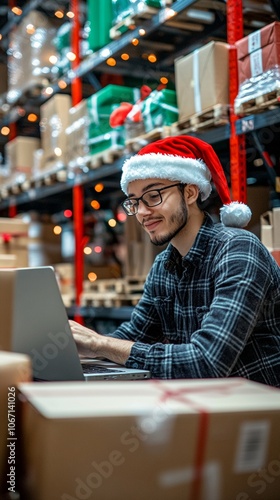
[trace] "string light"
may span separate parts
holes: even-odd
[[[149,62],[154,63],[157,61],[157,58],[155,54],[149,54],[148,58]]]
[[[110,58],[106,60],[106,64],[109,66],[114,67],[112,66],[116,66],[116,64],[117,64],[115,59],[111,57]]]
[[[99,210],[100,208],[100,203],[96,200],[92,200],[91,203],[90,202],[92,208],[96,210]]]
[[[111,227],[115,227],[117,224],[116,220],[114,219],[109,219],[108,221],[108,225]]]
[[[94,252],[97,253],[101,253],[102,251],[102,247],[98,245],[97,244],[94,248]]]
[[[59,88],[61,89],[65,89],[67,87],[67,83],[63,80],[60,80],[58,83]]]
[[[38,120],[38,116],[36,114],[32,113],[31,113],[27,116],[27,120],[30,122],[36,122]]]
[[[53,232],[55,235],[58,235],[62,233],[62,229],[61,226],[57,226],[59,225],[55,226],[54,225]]]
[[[91,271],[88,275],[88,278],[90,282],[93,282],[97,280],[97,276],[96,273],[92,272]]]
[[[85,255],[90,255],[92,253],[92,249],[88,246],[86,246],[83,251]]]
[[[1,129],[1,134],[5,136],[8,136],[10,132],[10,128],[6,126],[3,126]]]
[[[94,188],[96,192],[102,192],[104,188],[104,185],[101,183],[97,183]]]
[[[54,14],[57,18],[62,19],[64,16],[64,12],[61,10],[57,10]]]
[[[14,7],[10,10],[16,15],[20,16],[22,13],[22,9],[18,7],[14,6],[16,7]]]

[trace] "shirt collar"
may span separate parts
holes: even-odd
[[[186,255],[182,257],[176,248],[170,243],[166,250],[166,257],[164,265],[167,270],[172,273],[177,272],[177,274],[181,274],[182,270],[190,265],[190,264],[196,267],[203,264],[203,256],[207,248],[209,240],[213,232],[214,223],[212,219],[208,213],[205,213],[205,218],[203,223],[196,237],[194,244]]]

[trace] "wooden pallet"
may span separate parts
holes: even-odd
[[[66,182],[67,178],[67,167],[63,166],[58,167],[53,167],[49,169],[43,170],[39,172],[27,181],[25,183],[24,189],[27,190],[31,188],[37,188],[39,187],[53,185],[53,184]]]
[[[129,30],[135,29],[137,25],[141,24],[144,20],[150,19],[159,12],[160,9],[146,5],[144,5],[142,10],[138,12],[132,13],[128,16],[120,21],[114,26],[110,30],[110,39],[114,40],[120,37],[124,33]],[[171,0],[165,0],[165,7],[169,6],[174,2]]]
[[[100,279],[92,283],[88,282],[84,282],[84,289],[81,295],[81,306],[106,307],[120,307],[123,305],[136,305],[140,299],[142,295],[145,279],[145,277],[125,277],[127,278],[109,279]]]
[[[155,129],[151,131],[136,137],[126,140],[125,144],[127,152],[130,153],[134,153],[139,151],[140,149],[148,144],[153,142],[159,139],[162,139],[170,136],[170,126],[164,126]]]
[[[212,107],[207,109],[202,112],[194,114],[186,119],[182,119],[172,125],[171,126],[171,135],[177,135],[181,133],[194,132],[215,127],[224,125],[229,123],[229,106],[227,105],[217,104]]]
[[[118,149],[109,149],[111,148],[107,149],[102,152],[94,154],[95,155],[90,155],[88,161],[88,165],[90,169],[94,169],[99,168],[103,165],[110,164],[112,164],[119,158],[124,155],[124,148]]]
[[[234,110],[236,115],[242,116],[259,113],[264,111],[266,109],[273,109],[279,106],[280,102],[280,88],[275,90],[267,93],[256,97],[249,100],[243,103],[234,106]]]

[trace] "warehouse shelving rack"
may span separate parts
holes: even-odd
[[[255,133],[265,127],[274,127],[275,134],[279,134],[280,125],[280,108],[241,118],[233,114],[233,102],[238,90],[235,42],[243,36],[245,28],[250,31],[243,16],[243,0],[214,1],[202,0],[177,0],[168,7],[161,9],[149,19],[111,42],[105,47],[90,55],[84,60],[80,62],[79,49],[79,0],[72,0],[69,5],[75,14],[72,32],[72,50],[77,55],[76,62],[62,78],[70,85],[73,105],[77,104],[82,98],[82,79],[94,72],[108,71],[106,60],[108,56],[116,56],[131,44],[132,39],[138,36],[140,26],[145,32],[145,39],[161,47],[162,37],[168,37],[168,41],[176,48],[172,55],[162,50],[154,75],[165,73],[171,75],[175,58],[192,51],[213,38],[228,41],[231,47],[230,66],[230,123],[194,134],[214,145],[223,142],[229,143],[231,180],[233,198],[246,202],[246,135],[250,134],[255,141],[256,148],[265,161],[266,170],[276,176],[274,166]],[[30,206],[63,193],[72,193],[75,225],[76,255],[75,263],[76,273],[76,303],[78,307],[82,283],[82,266],[83,256],[81,247],[83,219],[83,187],[95,181],[112,177],[119,177],[124,156],[110,165],[105,165],[100,169],[92,170],[85,174],[77,174],[75,178],[67,178],[64,182],[49,186],[41,186],[28,192],[22,192],[7,199],[0,200],[0,213],[15,213],[15,210],[25,211]],[[214,16],[214,21],[199,33],[186,31],[171,22],[176,13],[176,19],[184,16],[188,9],[199,4],[210,6]],[[117,65],[116,72],[137,76],[145,71],[145,67],[129,64]],[[277,0],[271,0],[272,16],[269,21],[279,19],[279,6]],[[39,7],[41,2],[32,0],[24,7],[22,16]],[[9,21],[2,30],[3,35],[7,36],[17,18],[14,22]],[[4,123],[12,122],[13,112],[4,118]],[[42,103],[41,95],[32,104],[36,107]],[[52,82],[53,90],[56,93],[59,89],[57,82]]]

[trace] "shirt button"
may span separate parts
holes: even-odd
[[[138,368],[138,364],[139,363],[135,362],[132,364],[132,368],[136,368],[134,369]]]

